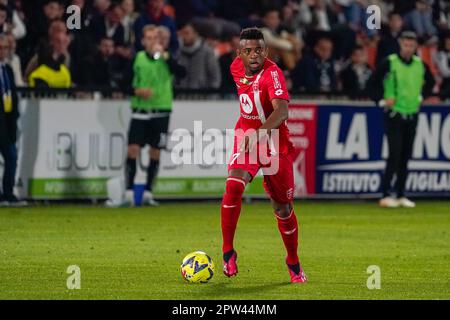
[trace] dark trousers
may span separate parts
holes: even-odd
[[[13,196],[13,190],[17,165],[17,149],[15,144],[8,144],[6,145],[0,145],[0,153],[3,158],[4,162],[4,171],[2,183],[2,188],[3,196],[7,198]]]
[[[417,119],[418,119],[417,114],[408,116],[404,116],[395,111],[386,111],[384,116],[385,118],[385,130],[387,137],[389,154],[387,160],[385,172],[382,184],[383,197],[389,196],[393,177],[396,176],[396,183],[395,187],[397,195],[399,198],[404,196],[406,182],[408,171],[407,166],[412,154],[413,145],[416,133]]]

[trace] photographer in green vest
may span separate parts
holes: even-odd
[[[410,31],[404,31],[399,38],[400,50],[399,54],[393,54],[389,56],[380,64],[370,80],[372,98],[377,102],[379,106],[384,108],[384,123],[389,152],[382,184],[383,195],[379,202],[380,207],[415,207],[415,203],[405,197],[405,188],[408,171],[407,166],[412,153],[416,130],[418,115],[423,98],[430,94],[435,83],[434,79],[425,63],[415,54],[418,47],[417,37],[415,33]],[[395,186],[396,197],[391,197],[391,186],[394,175],[396,179]]]

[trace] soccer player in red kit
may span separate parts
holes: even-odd
[[[276,151],[270,147],[269,160],[278,163],[278,169],[275,174],[264,174],[264,187],[271,200],[280,233],[287,252],[286,262],[292,283],[302,283],[308,281],[301,267],[297,253],[298,243],[298,224],[293,205],[293,195],[294,185],[292,152],[294,147],[289,139],[289,133],[286,123],[288,116],[288,107],[289,97],[283,74],[276,64],[267,58],[267,48],[265,44],[263,35],[258,28],[249,28],[242,31],[240,37],[240,46],[237,57],[231,65],[230,69],[238,90],[240,105],[240,115],[235,128],[234,149],[228,168],[229,175],[226,181],[226,189],[223,197],[221,209],[221,222],[223,241],[223,273],[229,277],[234,276],[238,273],[237,260],[237,253],[234,248],[233,241],[241,208],[242,196],[247,185],[261,168],[264,172],[265,167],[258,161],[250,161],[250,153],[255,151],[263,144],[269,145],[273,131],[277,130],[278,141]],[[244,133],[241,137],[238,132]]]

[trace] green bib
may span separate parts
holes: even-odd
[[[422,89],[424,84],[425,70],[423,63],[419,57],[413,56],[411,64],[407,64],[402,61],[397,54],[393,54],[388,57],[390,64],[390,71],[384,81],[384,99],[393,98],[395,99],[393,110],[403,114],[413,114],[418,112],[422,101]]]
[[[136,57],[133,66],[134,77],[133,78],[133,88],[150,88],[152,92],[150,99],[145,99],[135,96],[132,97],[131,101],[131,105],[133,109],[151,110],[153,109],[170,111],[172,109],[173,95],[172,75],[167,64],[163,58],[157,59],[152,59],[148,57],[145,51],[140,51]]]

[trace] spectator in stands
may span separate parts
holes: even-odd
[[[362,33],[366,36],[371,37],[375,36],[377,33],[377,29],[368,29],[366,22],[368,18],[367,9],[369,4],[367,0],[358,0],[354,1],[343,0],[339,1],[344,8],[347,22],[351,29],[358,33]]]
[[[109,7],[104,15],[101,15],[94,19],[90,27],[93,38],[96,44],[101,38],[108,37],[113,39],[115,46],[123,46],[125,42],[124,29],[121,22],[124,14],[123,10],[119,4],[113,3]]]
[[[135,39],[142,39],[142,30],[144,26],[149,24],[166,26],[170,31],[171,35],[170,44],[170,52],[173,54],[177,52],[178,48],[178,41],[176,32],[176,28],[174,20],[169,16],[164,13],[164,0],[147,0],[146,10],[137,18],[134,27]],[[136,51],[142,50],[142,45],[140,41],[135,42]]]
[[[133,26],[136,20],[139,15],[138,14],[135,10],[134,0],[122,0],[121,3],[121,7],[124,13],[122,20],[122,24],[124,28],[124,36],[125,44],[128,46],[134,46],[135,39],[134,34]]]
[[[89,27],[92,21],[94,13],[92,9],[85,0],[70,0],[70,5],[75,5],[80,8],[81,22],[81,28],[68,30],[71,39],[69,48],[70,56],[70,63],[66,63],[66,66],[70,67],[73,82],[77,84],[82,82],[83,63],[86,56],[90,56],[95,50],[98,43],[93,43],[92,41]],[[68,17],[67,15],[64,20],[67,21]]]
[[[231,37],[230,42],[231,47],[229,52],[224,54],[219,58],[219,62],[221,71],[221,91],[225,93],[236,93],[236,85],[230,71],[230,66],[233,61],[237,55],[237,49],[239,49],[240,39],[240,35],[236,34]]]
[[[278,56],[287,69],[292,70],[298,62],[302,45],[300,40],[294,36],[290,34],[285,30],[280,33],[280,20],[279,11],[276,9],[269,9],[264,15],[262,20],[263,24],[261,31],[263,32],[265,41],[269,49],[269,57],[275,60],[279,60]]]
[[[30,29],[30,35],[29,39],[31,43],[31,49],[35,50],[40,41],[46,39],[49,28],[53,21],[57,21],[62,19],[64,14],[64,9],[62,5],[59,0],[46,0],[45,4],[42,9],[44,14],[36,14],[36,21]]]
[[[305,42],[312,47],[319,37],[325,32],[329,33],[334,42],[333,55],[335,59],[347,59],[351,54],[352,50],[356,44],[356,32],[349,27],[346,19],[344,7],[340,4],[342,1],[311,0],[305,0],[300,4],[299,17],[301,22],[305,27],[306,34],[303,38]]]
[[[367,83],[372,73],[372,71],[367,63],[367,54],[362,46],[357,46],[353,51],[351,58],[350,64],[344,69],[340,75],[343,91],[351,96],[357,97],[366,94],[366,89]]]
[[[14,10],[17,14],[20,20],[25,23],[26,19],[26,16],[24,11],[23,0],[14,0],[13,2]]]
[[[56,54],[63,56],[63,62],[68,69],[72,68],[71,54],[69,52],[70,37],[66,37],[66,42],[64,45],[63,43],[55,48],[51,49],[51,44],[56,36],[61,33],[67,36],[67,28],[64,22],[60,20],[54,20],[51,24],[48,31],[48,36],[46,39],[42,39],[37,49],[37,53],[31,58],[25,70],[25,79],[28,79],[30,74],[39,66],[38,59],[39,52],[46,52],[54,50],[58,51]]]
[[[212,16],[217,6],[219,1],[209,1],[187,0],[172,0],[169,2],[173,5],[176,15],[176,22],[179,24],[185,24],[189,22],[193,19],[197,17],[205,17]]]
[[[182,79],[176,79],[176,86],[179,88],[188,89],[219,88],[220,86],[221,77],[220,66],[217,58],[214,53],[214,50],[205,43],[192,24],[188,23],[180,28],[179,33],[181,45],[178,60],[180,64],[186,68],[186,76]]]
[[[116,3],[112,3],[108,9],[105,15],[99,17],[93,21],[91,26],[94,37],[95,43],[98,43],[102,38],[107,37],[112,38],[114,42],[115,46],[115,52],[120,56],[126,59],[131,60],[133,56],[133,52],[130,47],[126,45],[125,40],[125,30],[122,24],[122,20],[124,15],[124,11],[120,5]]]
[[[323,0],[305,0],[301,2],[299,11],[299,19],[302,25],[304,25],[306,30],[326,31],[330,31],[332,23],[331,11],[327,3]]]
[[[228,0],[226,1],[217,1],[217,5],[215,10],[214,15],[238,23],[242,28],[251,27],[259,24],[261,8],[261,0]],[[182,9],[184,1],[182,0],[178,0]],[[184,22],[191,20],[189,19],[185,19]],[[177,15],[177,21],[178,19],[178,13]]]
[[[97,51],[94,55],[88,56],[83,64],[83,75],[82,80],[79,84],[88,86],[104,88],[110,87],[113,88],[125,88],[128,84],[124,81],[128,80],[126,75],[128,64],[126,59],[124,59],[115,53],[114,42],[111,38],[106,37],[101,39]]]
[[[111,0],[94,0],[93,6],[94,10],[94,15],[95,17],[104,16],[107,12],[108,8],[111,6],[112,2]]]
[[[0,3],[0,33],[6,33],[9,31],[10,27],[8,23],[7,22],[8,12],[8,8],[4,4]]]
[[[21,63],[19,56],[16,53],[16,40],[14,36],[10,32],[7,36],[9,48],[9,54],[6,61],[11,66],[14,76],[15,84],[20,87],[24,86],[24,80],[23,82]]]
[[[371,0],[369,1],[370,5],[376,5],[379,9],[380,7],[381,17],[381,24],[387,25],[388,23],[389,17],[389,13],[396,12],[394,9],[395,4],[393,3],[396,1],[388,0]]]
[[[440,94],[443,99],[447,99],[450,98],[450,34],[446,34],[441,41],[439,50],[433,58],[434,62],[437,67],[440,76],[442,80],[440,87]]]
[[[281,22],[280,27],[282,30],[286,30],[290,33],[294,35],[299,39],[303,38],[304,29],[299,18],[300,3],[292,1],[290,1],[281,9]]]
[[[437,38],[436,36],[437,30],[433,24],[433,20],[431,4],[434,0],[415,0],[415,7],[404,16],[405,22],[408,28],[410,28],[415,31],[420,40],[425,41],[429,43],[437,43]]]
[[[291,73],[294,89],[306,89],[307,91],[326,92],[335,91],[337,88],[337,84],[335,70],[335,64],[332,57],[333,51],[333,43],[329,37],[322,36],[317,39],[312,52],[305,54],[295,69]]]
[[[403,20],[400,14],[392,11],[389,15],[388,29],[382,29],[380,40],[378,44],[377,51],[376,59],[377,65],[385,58],[391,54],[399,52],[399,46],[398,39],[403,28]]]
[[[17,120],[19,116],[18,105],[18,99],[15,86],[13,72],[11,68],[6,62],[9,51],[9,43],[6,35],[0,35],[0,89],[2,93],[2,99],[0,99],[0,153],[3,158],[4,164],[4,171],[2,179],[2,192],[0,192],[0,206],[15,206],[24,204],[17,199],[13,192],[17,163],[17,150],[16,146],[17,134]]]
[[[438,21],[438,25],[439,29],[449,29],[450,27],[450,2],[446,1],[438,1],[437,5],[440,9],[438,10],[434,10],[435,13],[437,11],[438,15],[436,20]]]
[[[21,19],[17,11],[12,8],[8,11],[8,0],[0,0],[0,33],[10,33],[18,40],[23,38],[26,34],[26,28],[24,23]],[[5,17],[4,14],[6,11],[7,15]]]
[[[193,0],[172,0],[171,3],[175,11],[177,25],[183,25],[187,23],[192,23],[196,28],[200,35],[201,35],[209,41],[212,39],[225,39],[236,33],[240,33],[241,29],[239,24],[231,20],[224,19],[221,15],[222,12],[218,11],[220,1],[214,0],[203,1]],[[229,1],[225,2],[227,6]]]
[[[70,0],[68,4],[68,6],[74,5],[78,7],[80,9],[81,21],[81,29],[75,29],[69,30],[70,32],[85,33],[90,32],[89,27],[94,17],[94,12],[93,8],[88,5],[87,0]],[[66,22],[68,18],[72,13],[68,14],[66,11],[64,19]]]
[[[71,74],[69,70],[64,63],[64,52],[67,52],[67,48],[70,40],[67,34],[62,32],[58,32],[52,36],[49,48],[44,46],[38,54],[38,67],[30,74],[28,82],[30,87],[53,88],[68,88],[72,85]]]

